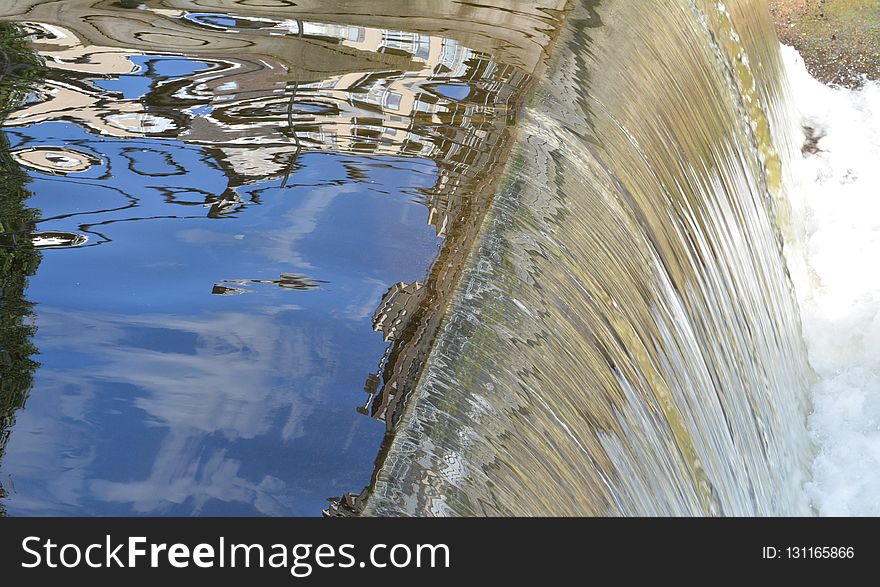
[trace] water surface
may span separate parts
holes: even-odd
[[[188,515],[316,515],[331,497],[367,485],[392,407],[419,369],[419,359],[399,360],[404,344],[426,353],[448,291],[492,192],[493,165],[503,158],[517,102],[542,59],[562,2],[538,2],[526,9],[505,1],[478,8],[456,3],[328,2],[139,1],[21,1],[4,4],[6,63],[29,62],[25,70],[7,68],[1,84],[11,87],[3,125],[5,162],[20,178],[18,207],[27,218],[2,228],[4,251],[35,256],[40,266],[7,270],[21,287],[20,311],[9,319],[32,347],[7,350],[18,360],[8,372],[33,378],[7,394],[0,448],[0,504],[9,514]]]

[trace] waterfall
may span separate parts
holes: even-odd
[[[560,32],[551,61],[519,115],[517,136],[499,189],[427,363],[377,469],[363,509],[369,515],[789,515],[810,513],[803,487],[812,452],[807,432],[808,392],[814,377],[807,361],[792,284],[782,252],[791,231],[785,188],[790,159],[799,147],[779,45],[763,1],[655,0],[649,7],[634,0],[575,0]]]

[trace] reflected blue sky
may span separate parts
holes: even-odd
[[[10,514],[205,515],[317,515],[328,497],[366,484],[385,426],[356,412],[364,380],[385,351],[382,337],[371,330],[370,318],[389,283],[423,278],[439,242],[427,220],[427,210],[412,195],[435,182],[431,161],[306,152],[285,189],[277,178],[237,188],[244,203],[230,215],[210,219],[204,199],[227,190],[229,178],[203,149],[175,141],[142,139],[96,139],[73,123],[49,122],[8,131],[12,150],[48,146],[75,148],[101,158],[102,163],[74,176],[31,171],[32,206],[42,210],[41,230],[78,230],[91,236],[88,246],[45,251],[38,275],[31,279],[28,298],[36,304],[39,370],[26,409],[20,412],[0,473],[11,493],[5,504]],[[269,283],[248,284],[240,296],[211,295],[213,285],[224,280],[273,280],[286,271],[321,280],[320,288],[295,292]],[[352,168],[358,169],[358,182],[350,181]]]

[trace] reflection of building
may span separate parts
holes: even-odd
[[[62,248],[78,246],[88,242],[88,235],[58,231],[31,232],[31,240],[35,248]]]
[[[379,306],[374,314],[372,322],[375,331],[382,332],[385,342],[396,343],[407,340],[408,328],[412,322],[412,318],[417,316],[428,291],[422,283],[415,281],[409,284],[401,282],[394,285],[385,293]],[[399,391],[399,373],[394,373],[385,379],[385,385],[379,390],[379,376],[375,374],[369,375],[365,389],[369,395],[370,415],[379,419],[386,420],[389,409],[394,407],[393,403]],[[383,367],[387,370],[390,353],[386,355]],[[399,365],[391,363],[392,372]]]
[[[422,283],[415,281],[410,284],[398,283],[389,288],[382,300],[373,317],[374,330],[382,333],[386,342],[397,340],[404,329],[409,318],[421,303],[425,291]]]
[[[24,167],[56,175],[64,175],[83,172],[101,162],[97,158],[89,154],[75,149],[63,147],[34,147],[14,151],[10,154],[16,162]]]
[[[431,211],[430,222],[444,235],[460,206],[456,201],[469,173],[477,172],[489,162],[500,131],[506,124],[510,102],[529,77],[523,71],[500,65],[451,39],[415,33],[330,24],[262,19],[255,24],[282,31],[301,26],[308,39],[339,43],[365,53],[383,56],[391,52],[406,69],[357,71],[330,75],[311,81],[300,81],[308,72],[292,72],[285,63],[264,61],[258,67],[251,61],[199,56],[203,69],[180,79],[156,77],[144,95],[109,99],[108,81],[150,74],[142,63],[150,57],[129,50],[83,45],[69,29],[32,23],[27,26],[49,68],[49,78],[39,91],[40,99],[11,114],[7,125],[24,125],[52,119],[74,118],[94,132],[115,137],[155,136],[182,139],[190,143],[217,149],[220,162],[244,184],[289,173],[293,150],[325,150],[434,159],[441,171],[437,185],[425,195]],[[256,30],[253,21],[237,18],[235,25],[250,24],[243,31]],[[181,102],[189,106],[183,111],[168,105]],[[225,30],[233,28],[229,18],[223,20]],[[203,25],[206,18],[187,17]]]
[[[130,75],[137,71],[137,66],[130,60],[131,52],[111,47],[83,46],[73,32],[62,27],[35,23],[25,23],[22,27],[32,40],[46,64],[47,80],[35,88],[39,99],[23,106],[10,115],[4,123],[8,126],[22,126],[72,116],[96,133],[112,136],[136,136],[143,133],[140,128],[134,128],[131,121],[144,114],[142,105],[133,101],[114,101],[111,108],[107,103],[106,93],[100,88],[88,83],[78,84],[70,83],[78,78],[89,79],[99,79],[104,76]]]

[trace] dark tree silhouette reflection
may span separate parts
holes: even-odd
[[[0,134],[0,460],[2,460],[16,412],[24,406],[32,384],[32,378],[38,364],[31,357],[37,353],[31,339],[35,329],[32,320],[31,305],[24,296],[28,280],[36,271],[41,259],[40,253],[33,245],[30,233],[38,212],[25,206],[30,194],[26,188],[27,176],[9,155],[9,144],[5,134]],[[38,59],[27,48],[16,27],[7,23],[0,23],[0,116],[4,116],[22,100],[31,81],[39,77],[41,69]],[[9,483],[0,478],[0,499],[6,497]],[[0,516],[6,513],[0,502]]]

